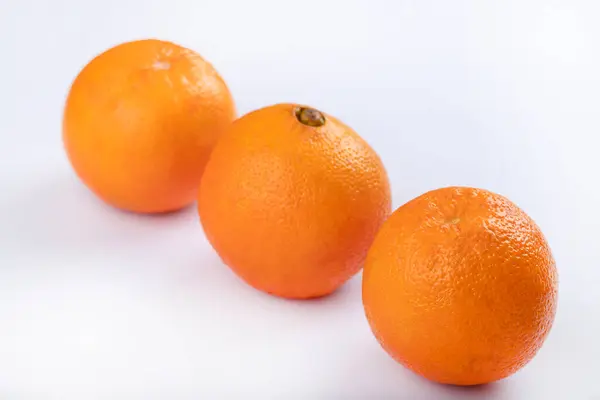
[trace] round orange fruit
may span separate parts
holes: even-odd
[[[557,273],[550,249],[541,231],[531,218],[508,199],[485,190],[463,187],[450,187],[431,191],[416,198],[397,209],[382,227],[368,253],[363,274],[363,302],[367,318],[376,337],[386,351],[401,364],[430,380],[446,384],[469,385],[488,383],[511,375],[530,361],[541,347],[553,323],[557,302]]]
[[[66,102],[63,119],[63,140],[68,157],[77,175],[96,195],[111,205],[126,210],[144,213],[156,213],[176,210],[190,204],[195,200],[202,173],[210,152],[224,128],[235,118],[235,105],[226,84],[213,67],[197,53],[173,43],[150,39],[123,43],[98,55],[81,70],[71,86]]]
[[[358,272],[376,233],[390,212],[390,189],[387,175],[380,159],[370,146],[349,127],[333,117],[310,107],[293,104],[277,104],[250,113],[235,121],[216,146],[206,167],[199,192],[198,211],[207,238],[224,262],[241,278],[256,289],[284,298],[311,298],[329,294]]]

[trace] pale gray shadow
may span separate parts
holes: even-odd
[[[195,218],[195,211],[189,208],[174,213],[154,215],[142,215],[121,211],[106,204],[98,199],[73,176],[59,175],[36,186],[28,187],[1,202],[2,214],[0,230],[0,240],[4,253],[27,256],[28,253],[35,253],[39,259],[40,253],[51,255],[79,255],[89,257],[98,253],[105,253],[128,244],[142,243],[146,240],[150,240],[166,231],[173,229],[183,220]]]
[[[440,395],[447,396],[448,398],[465,399],[488,399],[492,400],[499,399],[505,399],[507,394],[506,388],[507,382],[500,381],[483,385],[469,386],[436,385]]]

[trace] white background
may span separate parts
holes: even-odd
[[[600,91],[600,2],[592,0],[451,0],[287,1],[163,0],[0,0],[0,398],[5,399],[118,399],[133,400],[226,399],[600,399],[600,267],[598,262]],[[229,84],[241,113],[269,104],[286,101],[308,103],[345,120],[373,145],[388,167],[396,207],[427,190],[446,185],[475,185],[505,194],[537,220],[552,246],[560,273],[559,311],[551,334],[535,360],[513,377],[491,385],[468,389],[436,385],[419,378],[390,359],[373,339],[362,311],[359,276],[334,295],[318,301],[295,302],[279,300],[248,288],[222,265],[205,240],[193,207],[174,215],[160,217],[134,216],[115,211],[96,200],[75,178],[62,151],[60,124],[63,102],[72,79],[93,56],[118,42],[147,37],[168,39],[197,50],[217,67]]]

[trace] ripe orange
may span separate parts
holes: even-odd
[[[221,132],[235,117],[234,102],[226,84],[212,66],[195,52],[172,43],[158,40],[141,40],[121,44],[102,53],[85,66],[73,82],[66,101],[63,124],[63,139],[69,160],[80,179],[100,198],[116,207],[131,211],[147,213],[172,211],[184,207],[195,200],[201,176],[209,154]]]
[[[376,337],[387,352],[398,361],[422,376],[437,382],[460,385],[471,385],[491,382],[511,375],[531,360],[542,345],[553,323],[557,300],[557,273],[552,255],[544,236],[531,218],[506,198],[484,190],[469,188],[450,187],[431,191],[409,202],[395,211],[379,232],[368,254],[363,275],[363,301],[367,318]]]
[[[292,104],[278,104],[252,112],[235,121],[216,146],[206,167],[200,188],[198,210],[207,238],[225,263],[251,286],[274,295],[289,298],[308,298],[322,296],[332,292],[360,270],[368,249],[377,231],[390,212],[390,190],[386,172],[377,154],[350,128],[335,118],[311,108]]]

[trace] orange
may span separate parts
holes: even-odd
[[[312,108],[293,104],[277,104],[250,113],[235,121],[216,146],[206,167],[199,193],[198,210],[206,236],[223,261],[241,278],[256,289],[284,298],[310,298],[328,295],[359,271],[373,238],[390,211],[390,189],[387,174],[378,156],[369,145],[350,128],[335,118]]]
[[[210,64],[195,52],[170,42],[155,40],[141,40],[124,43],[110,49],[99,55],[86,65],[73,82],[66,101],[63,124],[63,140],[69,160],[80,179],[99,197],[113,206],[134,212],[151,213],[172,211],[190,204],[195,200],[201,176],[209,155],[221,132],[235,117],[234,101],[224,81]]]
[[[367,318],[376,337],[387,352],[400,363],[428,379],[442,383],[460,385],[482,384],[504,378],[514,373],[531,360],[541,347],[553,323],[557,301],[557,274],[549,246],[533,220],[508,199],[485,190],[463,187],[448,187],[428,192],[397,209],[381,228],[368,254],[363,275],[363,301]]]

